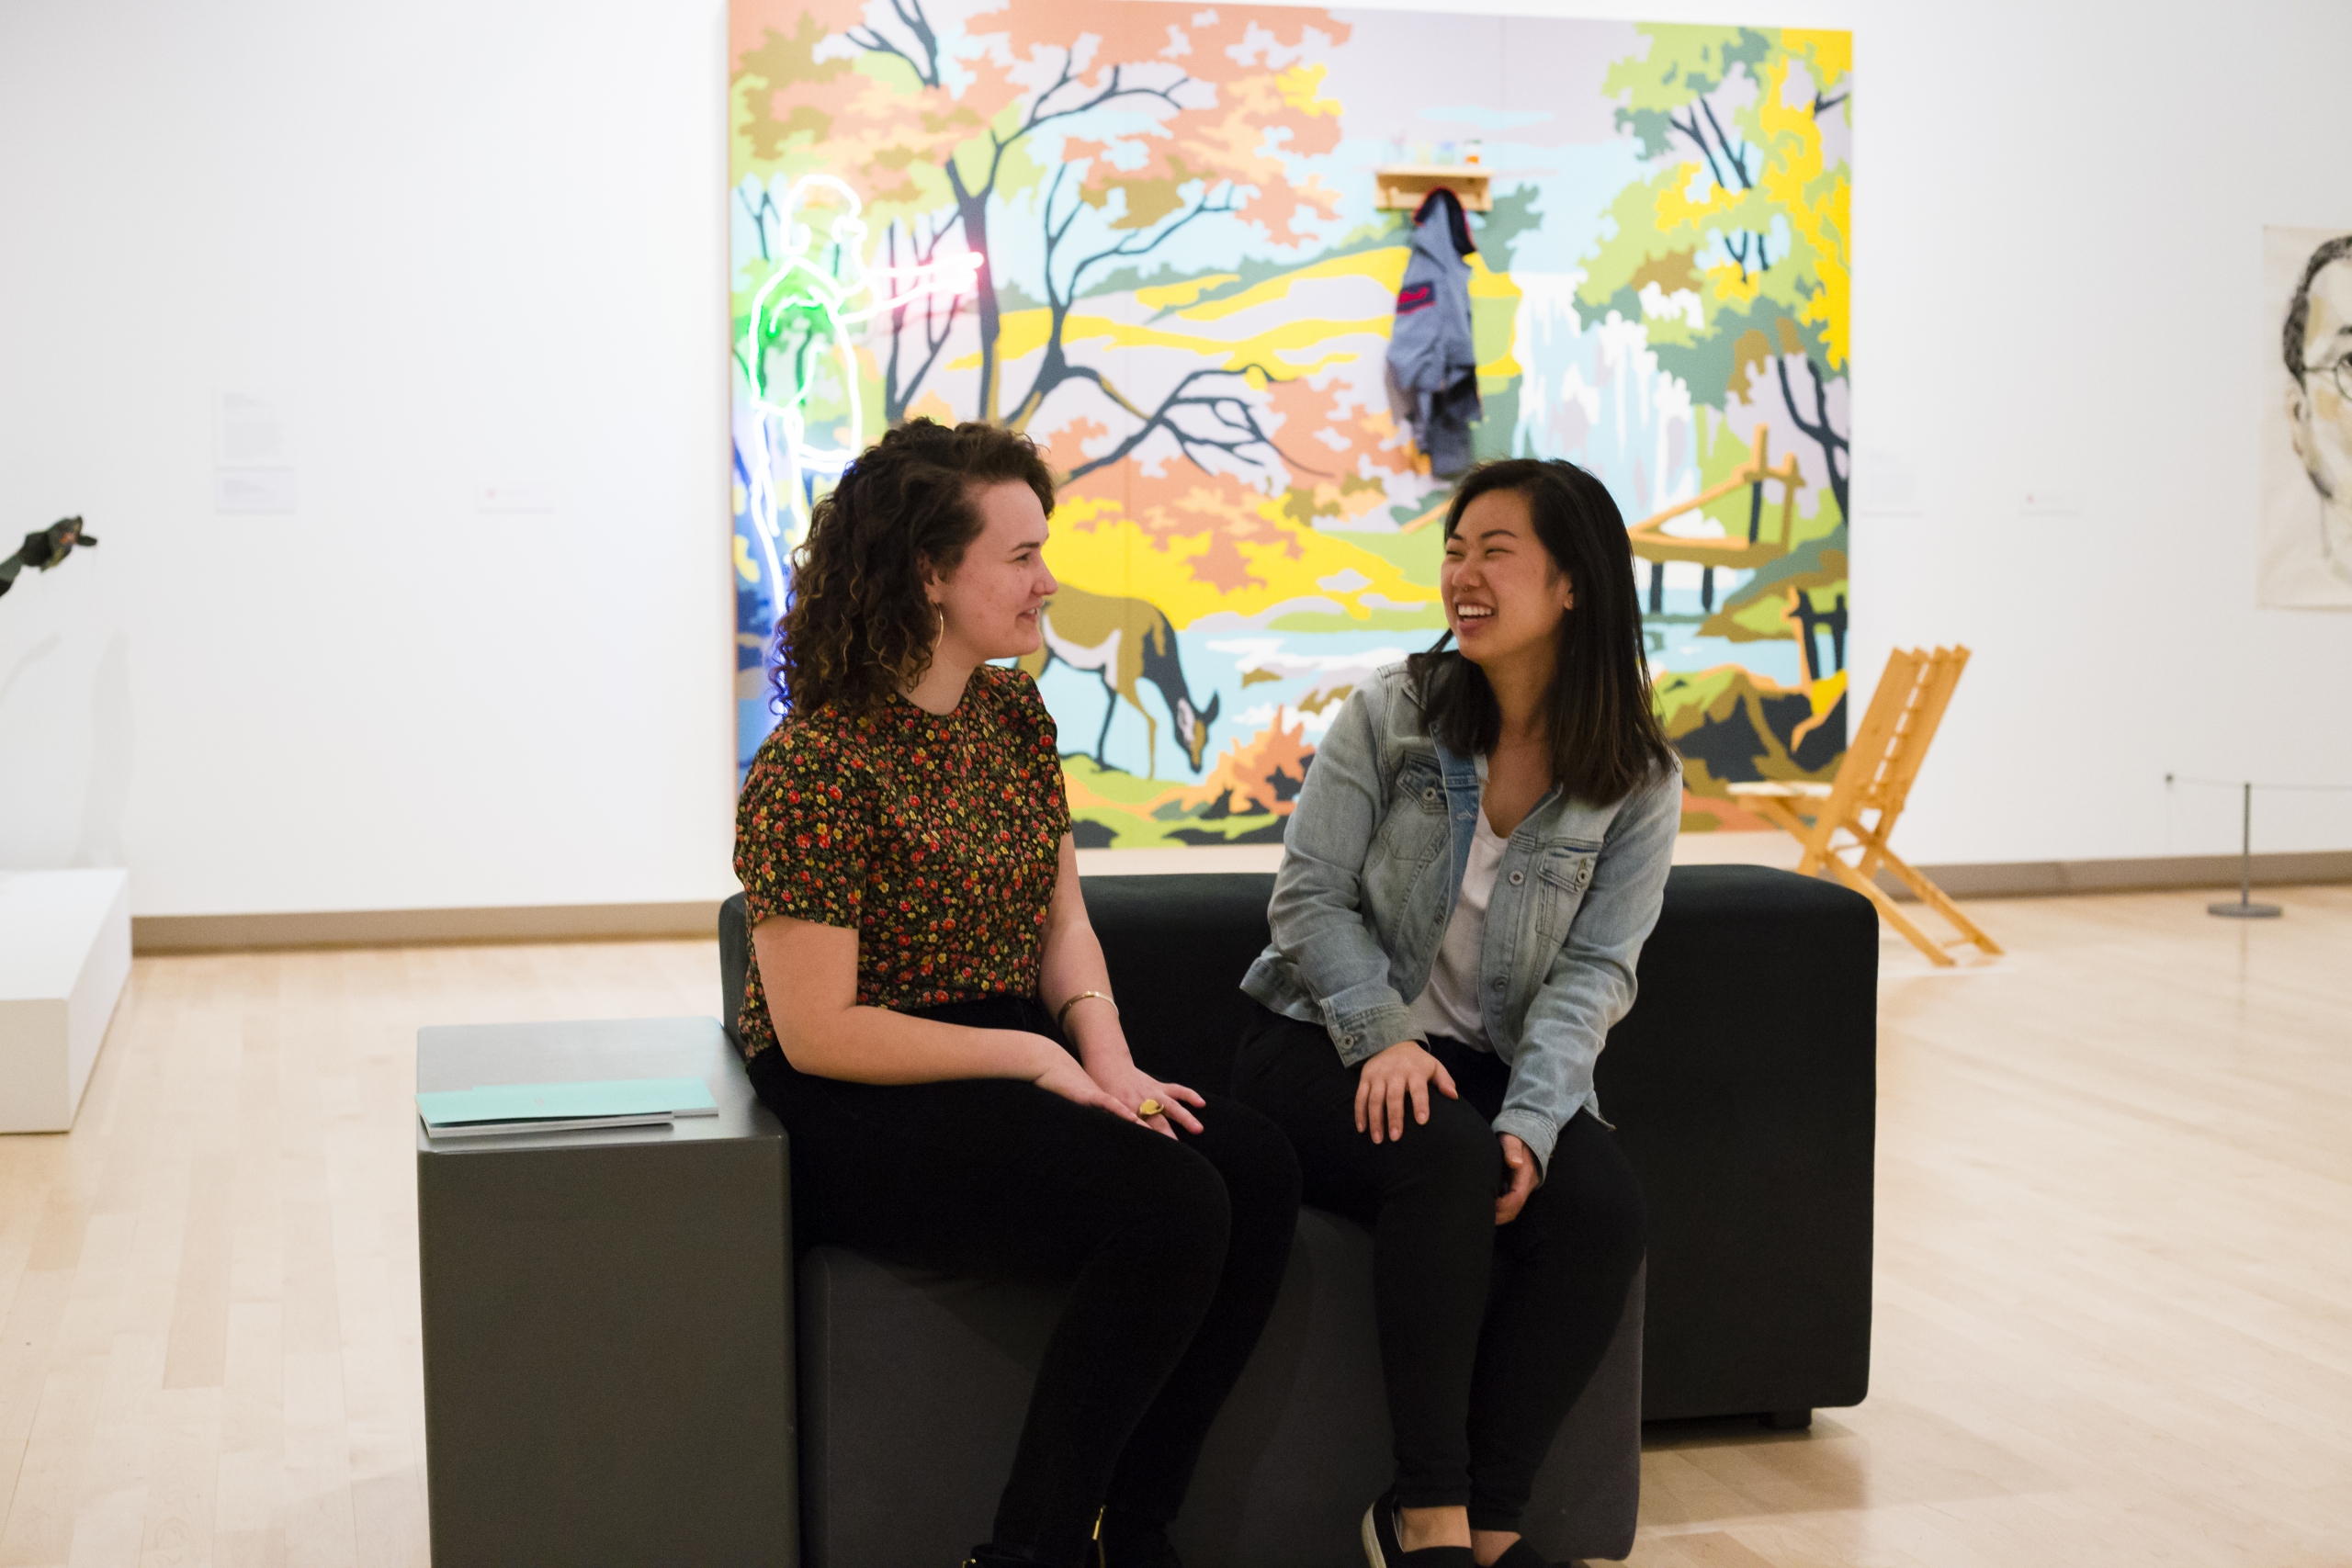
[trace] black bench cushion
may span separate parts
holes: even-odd
[[[883,1262],[841,1247],[817,1247],[799,1264],[802,1495],[809,1568],[890,1568],[951,1562],[986,1525],[1012,1456],[1037,1362],[1059,1314],[1066,1286],[954,1278]],[[1303,1213],[1283,1291],[1257,1352],[1212,1430],[1174,1536],[1187,1562],[1233,1568],[1351,1568],[1363,1562],[1354,1529],[1363,1506],[1388,1483],[1394,1465],[1372,1303],[1372,1239],[1362,1225],[1310,1208]],[[1632,1548],[1638,1508],[1641,1286],[1637,1276],[1613,1342],[1540,1469],[1523,1528],[1547,1559],[1623,1558]],[[920,1486],[876,1485],[876,1476],[923,1476]]]
[[[1755,865],[1693,865],[1669,874],[1660,921],[1642,953],[1638,1001],[1611,1033],[1596,1072],[1600,1100],[1643,1184],[1651,1220],[1643,1409],[1646,1419],[1798,1410],[1860,1403],[1868,1388],[1875,1105],[1876,912],[1865,898],[1836,885]],[[1159,1077],[1222,1089],[1249,1003],[1237,983],[1266,942],[1270,873],[1088,877],[1085,892],[1136,1059]],[[747,944],[740,896],[721,914],[721,945],[729,1020],[740,1004]]]

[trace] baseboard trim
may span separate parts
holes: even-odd
[[[1917,869],[1954,898],[2036,897],[2236,886],[2241,877],[2241,858],[2233,854],[2148,858],[1922,865]],[[2251,882],[2256,887],[2352,882],[2352,851],[2259,853],[2251,856]],[[1879,884],[1899,899],[1909,901],[1910,894],[1882,870]]]
[[[660,903],[259,914],[133,917],[132,951],[143,954],[266,949],[704,938],[716,940],[718,899]]]
[[[132,919],[132,950],[141,954],[303,948],[715,938],[718,899],[661,903],[187,916],[137,916]],[[2241,874],[2238,856],[2211,855],[2132,859],[1965,863],[1919,867],[1941,888],[1957,898],[2017,897],[2235,886]],[[1272,869],[1279,846],[1244,846],[1250,863],[1211,851],[1125,852],[1137,860],[1081,866],[1089,874]],[[2257,853],[2251,861],[2256,887],[2352,882],[2352,851]],[[1900,900],[1909,894],[1882,872],[1881,884]]]

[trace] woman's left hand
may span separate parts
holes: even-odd
[[[1143,1072],[1129,1060],[1101,1066],[1088,1064],[1088,1075],[1110,1096],[1139,1112],[1146,1100],[1158,1100],[1160,1113],[1144,1118],[1144,1123],[1172,1138],[1176,1135],[1170,1122],[1198,1134],[1203,1126],[1189,1108],[1204,1106],[1204,1097],[1186,1086],[1158,1081]]]
[[[1501,1150],[1510,1183],[1497,1199],[1495,1222],[1498,1226],[1508,1224],[1517,1218],[1528,1199],[1543,1180],[1539,1165],[1521,1140],[1515,1134],[1500,1134]]]

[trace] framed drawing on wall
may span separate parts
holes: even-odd
[[[2264,231],[2264,321],[2267,327],[2262,428],[2258,602],[2263,607],[2352,607],[2352,231],[2267,227]]]

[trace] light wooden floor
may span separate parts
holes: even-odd
[[[1883,947],[1877,1318],[1871,1398],[1793,1435],[1722,1425],[1655,1434],[1645,1455],[1640,1568],[2181,1563],[2290,1568],[2352,1561],[2352,888],[2287,892],[2288,919],[2252,926],[2211,919],[2190,893],[1983,904],[1978,916],[2012,952],[2003,964],[1938,975],[1897,942]],[[426,1560],[411,1127],[413,1033],[424,1023],[709,1012],[718,980],[713,947],[657,942],[141,959],[74,1134],[0,1139],[0,1564],[413,1564]]]

